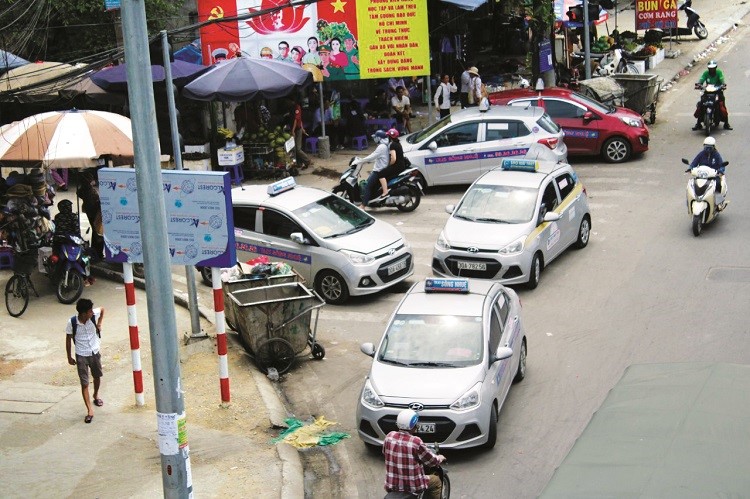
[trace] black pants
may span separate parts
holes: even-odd
[[[449,115],[450,115],[450,108],[446,109],[444,109],[440,108],[439,110],[441,119]]]
[[[464,109],[468,107],[468,93],[466,92],[461,92],[460,94],[460,98],[461,108]]]

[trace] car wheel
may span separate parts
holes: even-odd
[[[317,276],[315,282],[315,289],[320,296],[328,303],[337,305],[345,302],[349,297],[348,286],[342,277],[336,272],[329,270],[323,270]]]
[[[521,381],[525,378],[526,372],[527,345],[525,337],[522,341],[521,349],[519,357],[519,364],[513,382],[516,383]]]
[[[496,406],[493,403],[491,410],[488,431],[487,435],[489,439],[483,444],[483,448],[488,450],[494,448],[497,438],[497,433],[498,415]]]
[[[543,265],[540,253],[536,253],[533,258],[531,264],[529,272],[529,279],[527,285],[528,289],[534,289],[538,286]]]
[[[620,163],[629,159],[631,155],[631,147],[629,142],[623,137],[612,137],[605,142],[602,148],[602,153],[605,160],[611,163]]]
[[[202,280],[204,284],[210,287],[212,287],[212,272],[211,267],[207,267],[201,266],[199,269]]]
[[[578,238],[575,244],[575,249],[582,249],[586,247],[589,241],[591,226],[589,215],[585,215],[580,225],[578,234]]]

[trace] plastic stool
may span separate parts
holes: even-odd
[[[314,154],[318,152],[318,138],[316,137],[308,137],[305,142],[305,147],[307,151]]]
[[[237,185],[241,185],[241,181],[244,180],[244,175],[241,162],[240,164],[230,165],[224,166],[224,171],[230,172],[230,181],[232,184],[236,183]]]
[[[0,247],[0,269],[13,269],[13,252],[11,247],[7,246],[2,246],[4,247]]]
[[[368,146],[368,139],[366,135],[362,135],[364,136],[356,136],[352,138],[352,147],[359,151],[366,149]]]

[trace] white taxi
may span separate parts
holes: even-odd
[[[419,422],[415,432],[426,443],[436,442],[443,448],[495,447],[498,416],[513,382],[522,380],[526,374],[527,341],[520,316],[521,305],[516,292],[497,283],[479,280],[427,278],[413,286],[398,305],[377,348],[371,343],[364,343],[360,350],[373,358],[372,366],[361,393],[357,410],[356,423],[360,438],[368,445],[382,445],[385,436],[396,428],[396,417],[405,407],[419,412]]]
[[[526,284],[532,289],[537,287],[542,270],[571,245],[580,249],[587,246],[592,228],[586,190],[570,164],[547,161],[519,160],[505,159],[501,167],[484,174],[471,185],[457,206],[449,205],[445,209],[450,215],[434,246],[432,264],[433,274],[445,277],[470,277],[496,280],[505,284]]]
[[[340,197],[324,190],[296,185],[292,176],[269,185],[244,186],[232,189],[233,218],[238,259],[243,261],[263,255],[288,263],[329,303],[341,304],[351,296],[374,293],[403,281],[413,273],[413,257],[410,245],[399,231],[391,225],[374,218]]]

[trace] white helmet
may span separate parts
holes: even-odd
[[[404,409],[398,414],[396,423],[397,427],[401,430],[405,430],[410,431],[415,427],[418,421],[419,416],[416,412],[410,409]]]
[[[710,60],[707,65],[708,70],[709,69],[712,69],[717,68],[718,64],[717,63],[715,60]]]
[[[704,139],[703,144],[704,148],[711,147],[711,148],[715,148],[716,144],[716,142],[715,138],[709,136]]]

